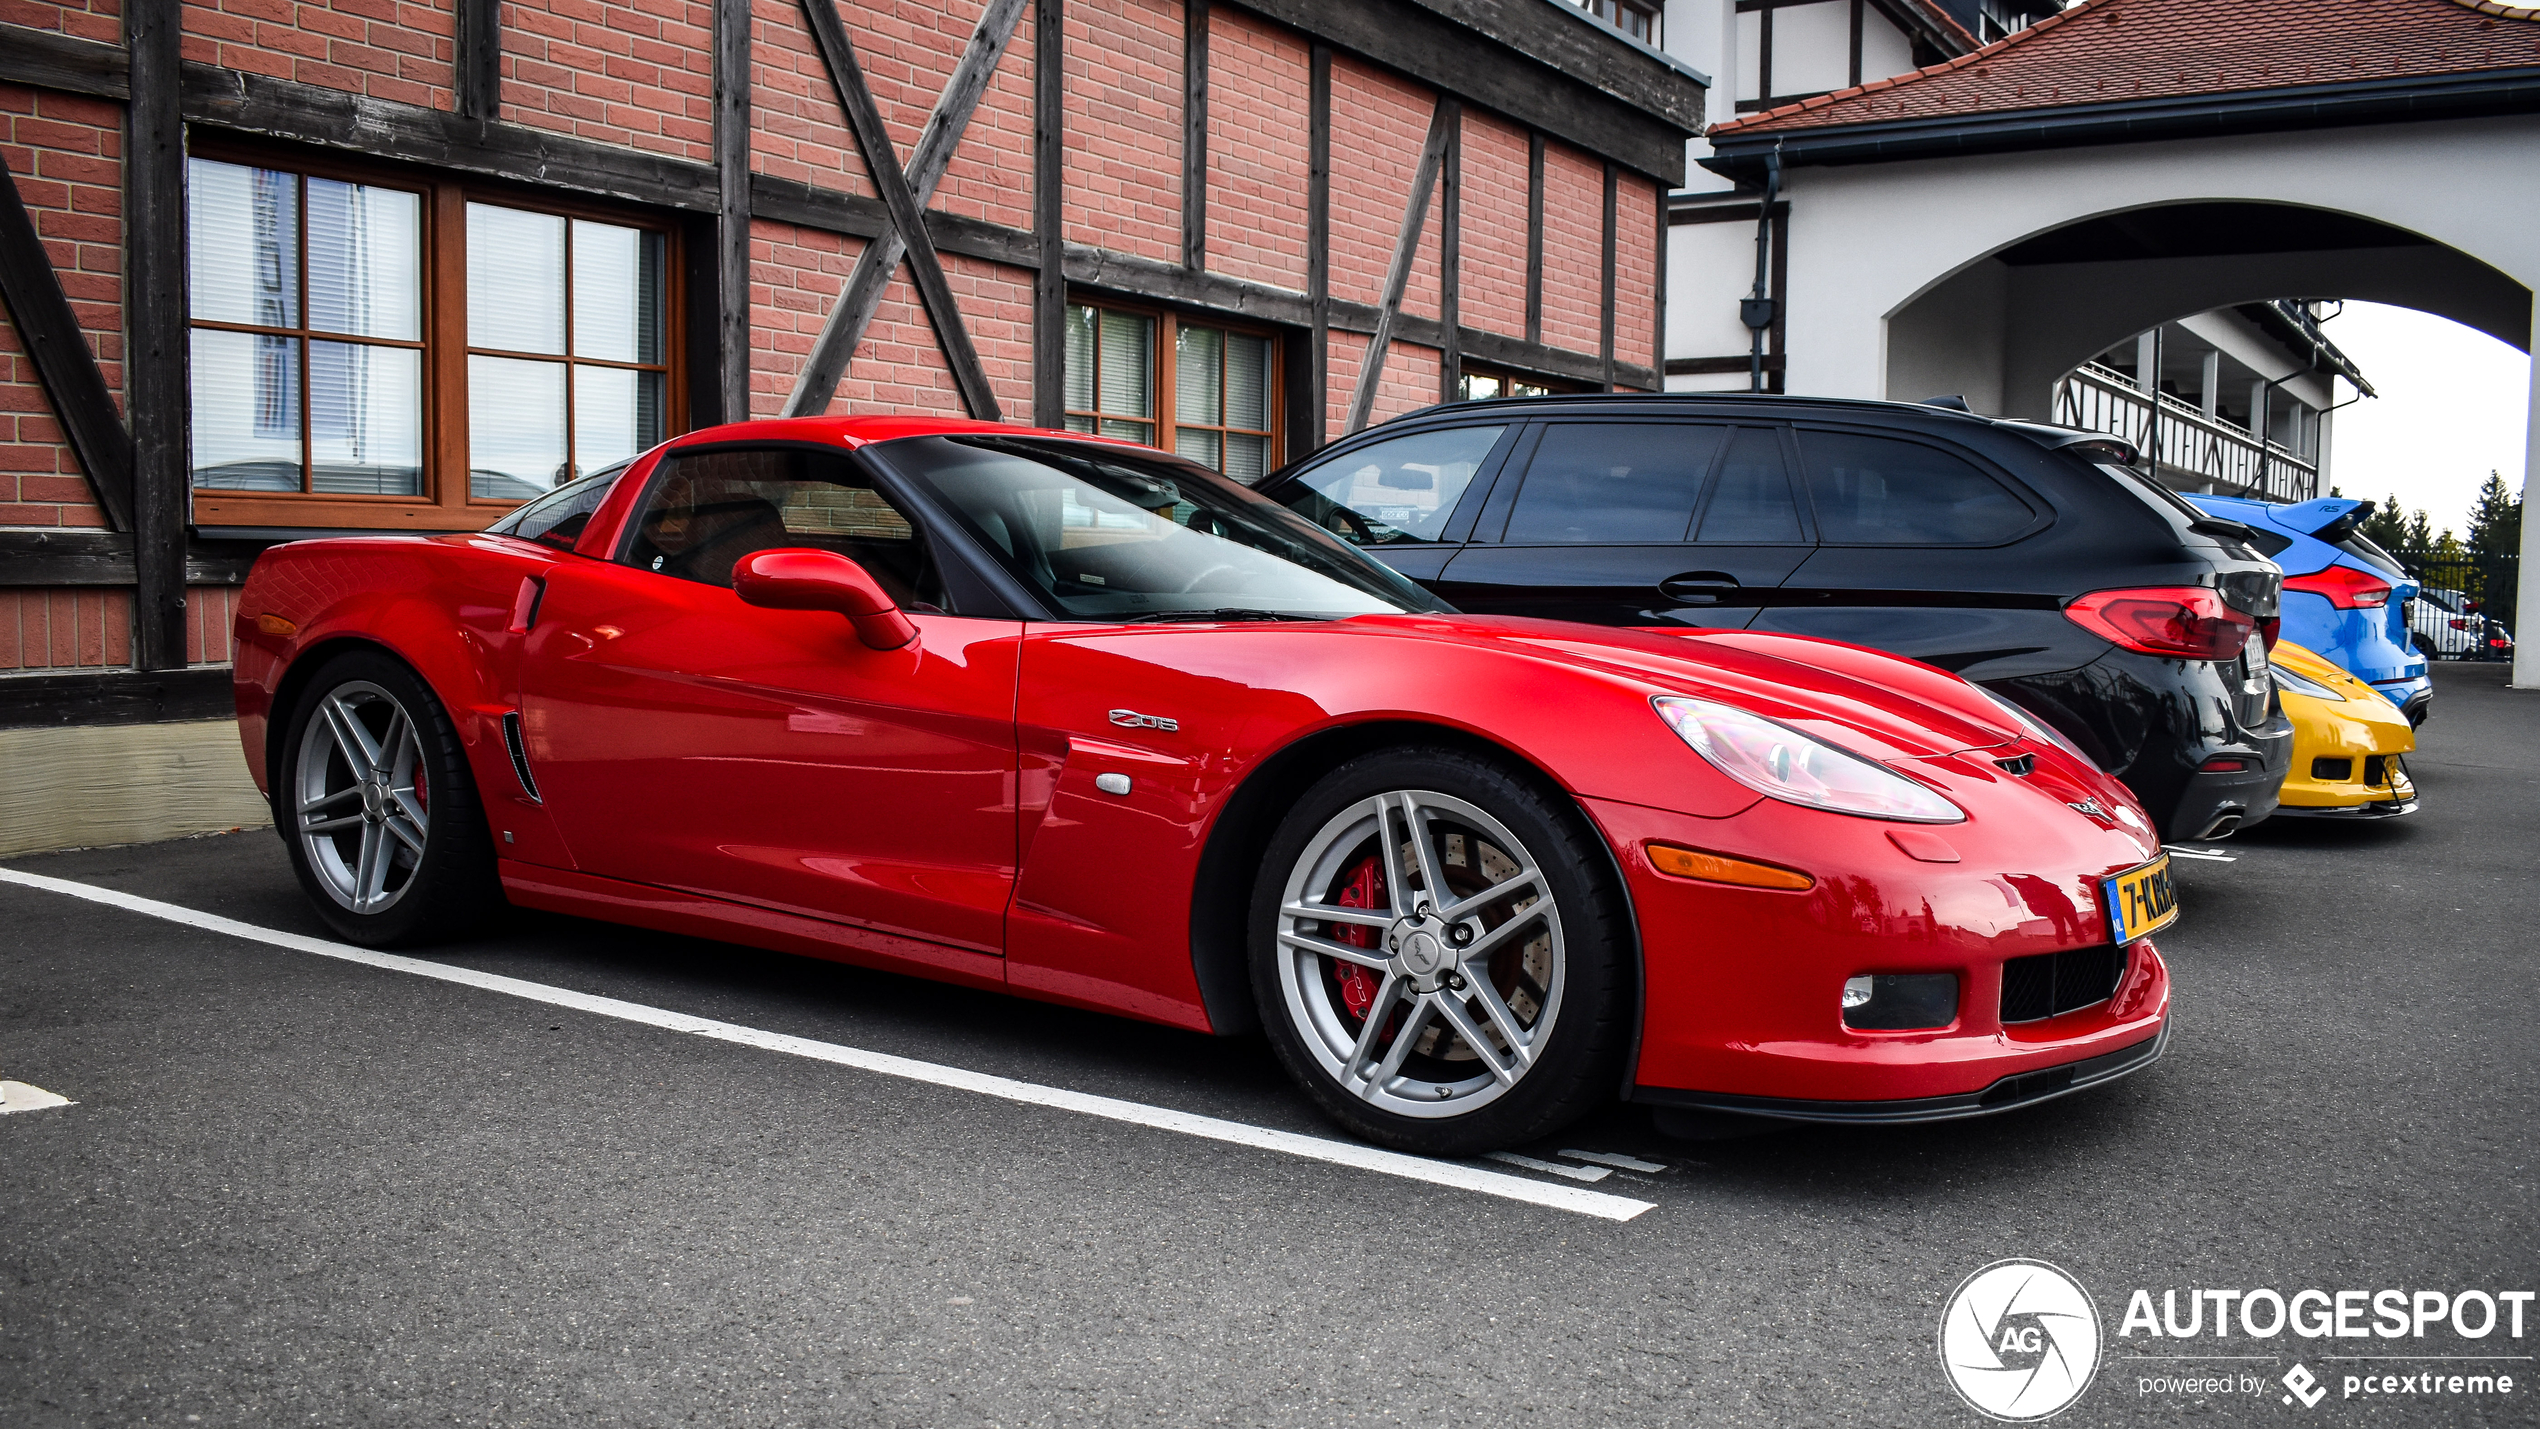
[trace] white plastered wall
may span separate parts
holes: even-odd
[[[1786,170],[1783,186],[1792,203],[1788,390],[1809,394],[1910,399],[1961,390],[1978,409],[2040,416],[2054,378],[2093,349],[2157,322],[2232,303],[2282,296],[2347,297],[2438,311],[2529,350],[2539,336],[2530,295],[2540,284],[2540,122],[2512,117],[2344,128],[1899,163]],[[2275,202],[2358,215],[2421,235],[2441,247],[2009,268],[1988,256],[2035,235],[2099,215],[2166,203]],[[2515,684],[2540,688],[2540,651],[2518,651]],[[2540,521],[2525,521],[2525,572],[2540,564]],[[2540,370],[2525,465],[2540,448]],[[2540,584],[2527,580],[2523,610],[2540,610]],[[1671,282],[1671,301],[1704,300]],[[1951,301],[1918,306],[1926,294]]]

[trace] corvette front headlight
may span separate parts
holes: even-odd
[[[1734,707],[1700,699],[1661,696],[1651,701],[1658,713],[1683,740],[1722,773],[1767,796],[1800,805],[1871,818],[1918,823],[1964,822],[1966,813],[1934,791],[1875,762],[1810,737],[1777,722]]]

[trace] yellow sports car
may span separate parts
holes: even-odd
[[[2417,795],[2403,757],[2414,749],[2413,730],[2405,714],[2371,686],[2320,655],[2292,643],[2278,641],[2270,661],[2285,710],[2294,727],[2293,765],[2282,787],[2278,815],[2362,821],[2405,815],[2417,809]]]

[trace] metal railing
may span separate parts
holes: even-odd
[[[2305,501],[2321,494],[2318,468],[2275,442],[2263,442],[2237,425],[2215,419],[2176,397],[2146,393],[2120,372],[2087,362],[2059,383],[2055,403],[2056,423],[2121,437],[2154,462],[2160,475],[2178,483],[2212,483],[2222,494],[2255,496],[2278,501]]]
[[[2413,578],[2429,590],[2459,593],[2464,605],[2477,607],[2464,611],[2464,615],[2483,616],[2510,629],[2514,627],[2519,584],[2519,556],[2511,553],[2483,553],[2456,547],[2431,549],[2398,549],[2391,552]]]

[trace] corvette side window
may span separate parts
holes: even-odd
[[[729,587],[735,565],[749,554],[768,549],[805,548],[832,551],[857,561],[906,609],[940,613],[945,598],[921,531],[840,454],[800,448],[736,448],[677,453],[665,458],[635,516],[633,534],[623,558],[628,564],[678,578]]]
[[[598,510],[629,463],[622,462],[559,488],[512,511],[489,527],[489,532],[509,535],[566,550],[572,550],[592,515]]]
[[[1467,487],[1506,429],[1495,425],[1426,431],[1363,447],[1302,473],[1294,482],[1284,484],[1278,498],[1308,519],[1358,545],[1436,541]]]

